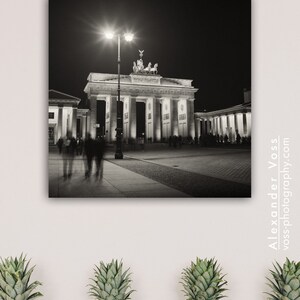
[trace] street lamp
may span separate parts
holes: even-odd
[[[121,111],[120,90],[120,66],[121,62],[120,55],[120,50],[121,36],[118,32],[117,36],[118,42],[118,61],[117,59],[118,67],[118,85],[117,92],[118,90],[117,108],[117,118],[116,139],[116,146],[115,159],[123,159],[122,146],[122,120]],[[125,32],[124,37],[127,42],[131,42],[135,36],[131,33],[126,33]],[[112,31],[107,31],[104,36],[108,39],[113,39],[115,35],[116,34]]]

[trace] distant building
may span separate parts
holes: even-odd
[[[71,132],[73,137],[80,136],[84,138],[89,130],[89,109],[82,109],[78,108],[81,99],[52,89],[49,90],[48,123],[48,140],[50,145],[55,144],[60,137],[66,136],[67,132]]]
[[[146,139],[154,142],[158,142],[168,139],[170,135],[180,135],[184,137],[195,135],[194,118],[194,107],[195,93],[199,90],[192,86],[192,80],[173,78],[165,78],[157,74],[137,74],[133,73],[129,75],[121,75],[121,95],[120,99],[123,106],[123,139],[136,139],[137,135],[136,120],[136,103],[141,102],[145,103],[145,133]],[[91,73],[88,77],[88,82],[84,90],[91,104],[91,134],[94,138],[96,134],[95,124],[100,123],[97,119],[97,101],[101,101],[105,102],[105,122],[106,138],[108,142],[115,141],[116,137],[115,131],[117,119],[117,88],[118,74]]]
[[[222,135],[223,137],[227,134],[228,138],[231,143],[235,142],[237,133],[239,133],[241,137],[251,137],[251,90],[244,90],[244,103],[234,106],[227,108],[214,111],[206,112],[195,112],[195,122],[196,136],[199,137],[211,134],[216,135]]]
[[[244,103],[227,108],[208,112],[194,112],[194,95],[198,89],[192,86],[192,80],[169,78],[164,78],[157,74],[133,73],[129,75],[121,75],[121,99],[123,106],[123,139],[136,139],[137,130],[136,125],[136,102],[145,102],[145,119],[146,139],[156,142],[168,139],[170,135],[179,135],[192,138],[210,135],[228,136],[228,141],[234,143],[238,134],[242,137],[251,137],[251,90],[244,90]],[[106,138],[109,143],[116,140],[115,130],[117,118],[117,74],[91,73],[88,77],[88,82],[84,90],[87,94],[90,104],[90,109],[84,109],[77,107],[82,99],[54,90],[49,90],[49,105],[48,128],[49,144],[55,144],[60,137],[66,136],[67,132],[71,132],[72,136],[85,138],[88,131],[95,138],[99,121],[97,117],[97,101],[105,101],[105,126]]]

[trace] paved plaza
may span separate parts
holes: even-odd
[[[165,145],[147,148],[147,144],[145,149],[124,151],[124,160],[115,160],[113,148],[106,152],[103,167],[103,178],[99,179],[92,175],[89,179],[85,179],[85,164],[82,156],[76,156],[74,160],[72,178],[65,180],[63,176],[63,164],[62,157],[55,151],[49,151],[49,197],[93,197],[110,198],[131,197],[135,198],[146,197],[182,198],[187,197],[251,197],[251,152],[249,148],[236,148],[232,147],[216,148],[210,148],[190,146],[185,146],[181,148],[170,148]]]

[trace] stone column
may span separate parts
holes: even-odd
[[[63,136],[62,132],[62,128],[63,112],[63,108],[64,107],[60,106],[58,108],[58,118],[57,133],[57,139],[61,138]]]
[[[159,99],[155,99],[154,104],[154,121],[155,119],[154,128],[154,140],[158,142],[161,141],[161,123],[162,125],[161,118],[161,108]]]
[[[194,140],[195,134],[195,130],[194,113],[194,99],[190,99],[188,100],[187,101],[187,120],[188,132],[188,136],[191,136]]]
[[[172,99],[170,104],[172,109],[171,117],[172,117],[171,127],[172,135],[176,135],[177,136],[179,135],[178,122],[178,100]]]
[[[246,113],[247,130],[247,136],[251,136],[251,113],[249,112]]]
[[[76,138],[77,134],[77,107],[73,107],[72,110],[72,137]]]
[[[244,136],[243,120],[243,116],[242,113],[237,113],[236,116],[236,126],[237,124],[236,128],[241,137]]]
[[[105,128],[106,132],[106,138],[109,143],[116,140],[117,117],[117,97],[115,96],[107,96],[106,99],[106,116],[105,114],[106,120],[106,124]]]
[[[221,116],[222,132],[223,138],[227,132],[227,117],[228,116],[225,115]]]
[[[236,135],[236,130],[238,130],[238,126],[237,115],[238,114],[234,113],[234,119],[235,133],[235,137]]]
[[[211,130],[210,118],[208,118],[207,121],[207,134],[210,134]]]
[[[162,101],[162,126],[163,126],[162,130],[162,134],[164,139],[168,140],[169,136],[173,134],[172,127],[172,111],[173,113],[172,103],[170,98],[163,98]]]
[[[86,129],[87,118],[85,114],[82,118],[81,122],[82,121],[81,129],[82,127],[82,131],[81,135],[82,133],[82,138],[85,139],[86,137],[87,127]]]
[[[229,137],[230,132],[230,128],[229,115],[226,115],[226,133],[228,136]]]
[[[206,119],[203,118],[202,121],[202,136],[205,136],[206,134]]]
[[[186,137],[191,134],[191,129],[188,122],[190,118],[190,115],[191,107],[189,107],[187,99],[180,99],[178,102],[178,132],[182,137]]]
[[[127,142],[128,140],[129,139],[136,139],[136,132],[137,134],[136,127],[136,98],[131,97],[129,96],[125,96],[123,102],[123,108],[124,106],[123,113],[123,137]]]
[[[220,131],[220,135],[224,136],[223,135],[223,127],[222,116],[219,117]]]
[[[87,133],[89,133],[90,135],[91,129],[90,114],[90,112],[88,112],[87,117],[87,123],[86,121],[87,131],[86,129]]]
[[[196,118],[198,119],[195,119],[196,125],[196,136],[199,138],[201,135],[201,124],[200,119]]]
[[[247,122],[246,113],[243,113],[243,125],[244,131],[243,132],[244,136],[247,136],[248,135],[247,130]]]
[[[217,133],[217,121],[216,117],[213,117],[213,134],[216,135]]]
[[[230,142],[233,143],[236,141],[235,123],[235,118],[233,114],[229,115],[228,114],[228,118],[229,136]]]
[[[154,97],[151,97],[147,98],[145,106],[146,106],[145,112],[145,116],[146,138],[147,141],[151,139],[152,142],[157,142],[161,140],[161,125],[160,108],[160,104],[159,99],[153,98]]]
[[[96,137],[96,133],[97,115],[97,100],[93,98],[91,98],[90,101],[90,118],[89,122],[90,126],[89,131],[91,135],[92,138],[94,138]]]
[[[217,118],[213,117],[212,122],[213,128],[212,126],[212,131],[213,135],[216,135],[216,119]]]

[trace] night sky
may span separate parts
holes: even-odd
[[[200,0],[196,1],[144,0],[49,0],[49,89],[53,89],[73,95],[82,99],[82,104],[86,103],[86,95],[83,90],[87,82],[87,77],[90,72],[117,73],[117,42],[104,40],[102,33],[108,27],[121,30],[119,32],[132,31],[135,35],[135,40],[131,43],[123,42],[121,46],[121,74],[131,74],[133,61],[139,58],[138,49],[144,50],[144,63],[145,67],[150,62],[159,64],[159,74],[164,77],[193,79],[193,85],[200,90],[196,94],[195,111],[219,109],[242,103],[243,99],[243,88],[251,88],[251,0]]]

